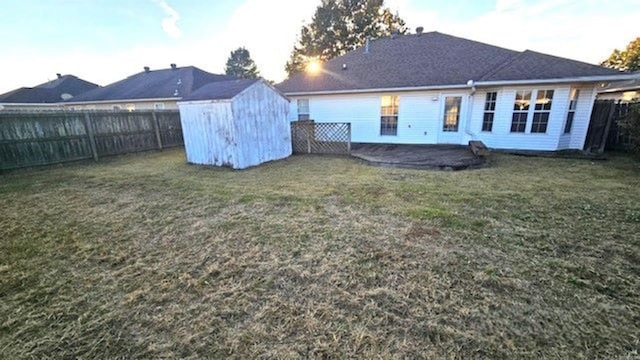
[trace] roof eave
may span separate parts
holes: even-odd
[[[154,98],[132,99],[127,99],[105,100],[93,100],[66,102],[56,103],[63,105],[78,105],[99,104],[103,104],[120,103],[127,102],[125,103],[146,102],[171,101],[179,101],[183,98],[179,97],[174,97],[170,98]]]
[[[223,103],[228,103],[232,102],[233,98],[228,98],[226,99],[217,99],[197,100],[193,100],[179,101],[178,100],[177,105],[198,104],[202,104]]]
[[[540,79],[516,80],[481,81],[475,83],[476,86],[492,86],[515,85],[543,84],[558,83],[587,83],[611,81],[631,80],[640,79],[640,74],[635,73],[633,74],[616,74],[608,75],[588,76],[564,78]]]
[[[282,91],[287,96],[318,95],[348,94],[357,93],[368,93],[391,92],[419,91],[426,90],[451,89],[459,89],[469,87],[465,84],[461,84],[457,85],[448,85],[428,86],[406,87],[384,88],[355,89],[345,90],[336,90],[318,91],[296,92],[290,92]]]
[[[583,83],[628,80],[640,79],[640,74],[636,73],[632,74],[615,74],[609,75],[589,76],[566,78],[540,79],[520,80],[480,81],[473,84],[477,87],[516,85],[551,84],[552,83]],[[291,96],[320,95],[348,94],[365,93],[394,92],[419,91],[437,90],[458,89],[470,88],[469,84],[456,84],[454,85],[444,85],[424,86],[406,87],[384,88],[355,89],[345,90],[307,91],[290,92],[284,91],[284,95]]]

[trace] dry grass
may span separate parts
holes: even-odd
[[[622,156],[603,162],[497,156],[495,167],[465,172],[432,172],[369,167],[347,158],[297,157],[242,172],[185,165],[181,150],[128,156],[97,164],[81,164],[1,175],[0,185],[0,358],[80,357],[85,358],[143,357],[324,358],[374,357],[393,358],[549,358],[635,357],[640,347],[640,170],[637,163]]]

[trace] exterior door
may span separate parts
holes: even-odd
[[[438,143],[445,144],[461,144],[463,138],[465,113],[465,96],[462,94],[443,94],[441,97],[441,108],[439,122]]]

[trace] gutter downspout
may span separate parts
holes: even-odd
[[[474,95],[476,92],[476,88],[474,80],[469,80],[466,85],[470,87],[470,92],[468,98],[467,113],[465,127],[465,133],[470,136],[473,141],[476,137],[475,133],[471,131],[471,123],[472,119],[473,103]]]

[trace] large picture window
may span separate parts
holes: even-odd
[[[554,90],[538,90],[537,93],[535,106],[534,113],[531,130],[531,133],[546,133],[548,125],[550,113],[553,98]]]
[[[451,96],[445,98],[445,104],[443,124],[443,132],[457,132],[459,127],[462,97],[458,96]]]
[[[531,97],[532,93],[530,90],[518,90],[516,94],[514,105],[514,109],[512,117],[511,132],[522,133],[526,132],[527,119],[531,101]]]
[[[298,99],[297,102],[298,116],[298,120],[309,120],[310,118],[309,103],[309,99]]]
[[[564,129],[564,133],[566,134],[570,133],[572,128],[572,124],[574,119],[577,103],[577,102],[579,95],[579,90],[577,89],[572,89],[570,94],[570,98],[569,109],[567,115],[567,117]]]
[[[482,131],[491,132],[493,124],[496,105],[497,97],[497,92],[487,92],[486,96],[483,120],[482,127]]]
[[[399,96],[382,96],[381,103],[381,114],[380,131],[380,135],[397,135],[398,120],[399,104]]]

